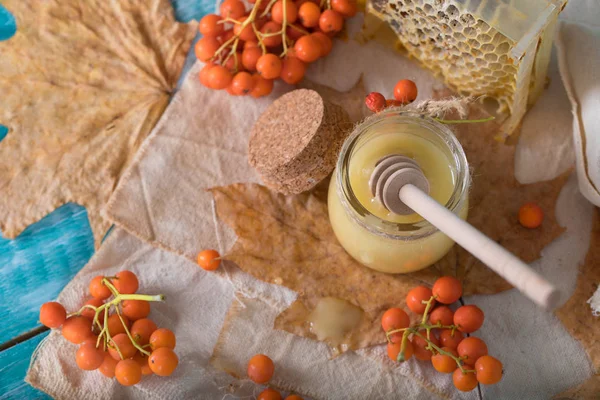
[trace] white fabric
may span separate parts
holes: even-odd
[[[560,70],[572,107],[574,144],[577,160],[576,164],[580,188],[583,194],[595,205],[600,206],[600,113],[600,73],[598,69],[600,62],[600,28],[593,28],[578,24],[562,22],[557,41]],[[597,8],[600,17],[600,4]]]
[[[123,388],[94,372],[81,372],[73,365],[74,348],[55,333],[43,342],[33,360],[27,379],[58,398],[218,398],[226,394],[231,379],[218,372],[208,363],[227,309],[233,303],[235,314],[224,327],[215,350],[215,363],[242,376],[249,356],[259,351],[268,353],[277,364],[273,383],[318,398],[342,399],[425,398],[475,398],[475,393],[463,395],[453,390],[449,376],[440,374],[414,360],[392,370],[381,347],[346,354],[332,361],[323,344],[271,329],[275,315],[294,300],[295,294],[286,288],[257,281],[229,265],[212,274],[200,270],[194,262],[144,243],[121,230],[116,230],[94,258],[61,293],[59,300],[72,309],[81,304],[87,281],[99,273],[109,274],[126,267],[140,274],[143,291],[167,293],[168,302],[153,307],[153,317],[160,325],[173,328],[178,337],[177,349],[182,364],[173,378],[152,377],[136,388]],[[196,195],[203,188],[252,176],[242,156],[249,128],[266,103],[235,98],[200,87],[196,75],[200,66],[195,65],[111,200],[114,209],[111,218],[120,226],[154,244],[191,258],[201,248],[216,246],[223,254],[234,242],[231,230],[215,219],[210,196]],[[491,349],[504,363],[506,376],[499,385],[484,389],[486,399],[545,399],[586,380],[593,372],[584,350],[565,330],[553,315],[536,308],[514,290],[502,294],[466,299],[480,305],[486,312],[486,321],[480,333]],[[373,44],[362,46],[351,40],[336,42],[332,56],[312,66],[308,74],[311,79],[341,90],[353,87],[362,72],[367,91],[379,90],[389,94],[398,78],[412,78],[419,86],[421,99],[429,97],[436,80],[414,63]],[[568,231],[546,248],[534,267],[560,288],[565,302],[575,286],[578,264],[583,262],[588,246],[593,209],[578,192],[573,178],[561,194],[557,206],[558,220]],[[540,170],[537,158],[531,157],[520,168]],[[245,396],[256,387],[241,380],[242,389],[235,396]],[[184,151],[185,145],[197,149],[195,158]],[[560,149],[549,158],[559,161],[564,152]],[[252,299],[234,299],[234,290]],[[425,388],[427,384],[433,385],[436,394]],[[547,120],[553,116],[548,109]]]

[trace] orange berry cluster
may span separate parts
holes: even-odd
[[[257,354],[249,360],[247,368],[247,374],[250,379],[256,383],[260,384],[264,384],[268,383],[274,374],[275,368],[273,361],[267,356],[263,354]],[[257,400],[282,400],[282,395],[276,390],[271,388],[267,388],[258,395]],[[292,394],[285,398],[285,400],[302,400],[302,397]]]
[[[502,363],[494,357],[488,355],[487,345],[482,339],[468,335],[480,329],[484,321],[484,312],[476,305],[465,305],[458,307],[455,311],[448,306],[460,300],[463,290],[461,282],[452,276],[438,278],[431,289],[424,286],[415,287],[407,294],[406,301],[407,307],[413,312],[422,316],[420,323],[410,326],[410,318],[404,310],[399,308],[391,308],[383,314],[381,324],[388,340],[387,351],[389,358],[395,361],[402,362],[410,359],[413,355],[419,360],[431,362],[436,370],[442,373],[452,373],[454,386],[461,391],[470,391],[477,387],[478,383],[490,385],[501,381],[503,370]]]
[[[407,79],[404,79],[397,82],[394,88],[394,99],[387,99],[380,92],[372,92],[366,96],[365,103],[368,109],[373,112],[376,113],[380,112],[389,107],[400,106],[409,104],[417,98],[418,92],[416,84],[412,81]]]
[[[195,44],[195,54],[198,59],[206,63],[199,75],[200,82],[207,87],[218,90],[226,89],[232,95],[250,95],[256,98],[270,94],[273,88],[273,80],[279,78],[289,84],[297,84],[304,78],[307,64],[329,54],[332,48],[332,37],[342,30],[345,18],[353,17],[357,11],[357,0],[253,0],[249,11],[241,0],[225,0],[220,7],[220,15],[210,14],[202,18],[199,24],[199,30],[203,37]]]
[[[122,386],[130,386],[139,383],[143,375],[170,376],[178,365],[178,358],[174,351],[176,338],[173,332],[164,328],[159,329],[153,321],[147,318],[150,313],[150,301],[164,301],[164,296],[136,294],[139,286],[138,278],[133,272],[124,270],[111,277],[97,276],[90,281],[89,290],[92,297],[86,301],[80,310],[68,315],[63,305],[57,302],[50,302],[43,304],[40,310],[40,322],[50,328],[60,328],[64,338],[70,342],[79,345],[75,355],[77,365],[83,370],[98,370],[109,379],[115,377]]]

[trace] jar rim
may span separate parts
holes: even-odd
[[[470,184],[470,178],[468,162],[462,146],[452,131],[445,125],[435,120],[412,111],[389,109],[370,117],[356,126],[353,131],[344,142],[336,166],[336,172],[338,196],[346,213],[355,221],[364,228],[377,235],[396,240],[417,240],[431,235],[439,231],[425,219],[415,223],[398,223],[385,220],[375,215],[362,205],[354,193],[350,183],[348,171],[352,152],[361,136],[378,124],[395,117],[399,122],[414,123],[425,128],[439,138],[449,151],[455,164],[456,178],[452,194],[444,206],[456,215],[462,210]]]

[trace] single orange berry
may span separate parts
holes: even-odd
[[[208,250],[204,250],[199,253],[197,258],[197,262],[199,266],[205,270],[212,271],[216,270],[219,267],[221,260],[220,254],[215,250],[210,249]]]
[[[256,36],[252,27],[252,24],[249,24],[243,27],[243,22],[249,17],[245,16],[238,19],[239,24],[235,24],[233,30],[235,35],[238,35],[241,40],[247,41],[256,40]]]
[[[414,101],[417,97],[418,93],[416,84],[410,80],[405,79],[397,82],[394,88],[394,98],[399,101],[403,104],[408,104]]]
[[[448,276],[444,276],[437,279],[434,283],[432,288],[432,292],[435,297],[437,302],[445,304],[451,304],[459,300],[462,295],[463,291],[462,284],[459,280],[454,277]]]
[[[108,317],[107,326],[108,324],[108,330],[111,336],[115,336],[121,333],[126,333],[125,329],[121,320],[117,314],[113,314]],[[129,330],[131,324],[130,319],[123,315],[121,317],[125,323],[125,324]]]
[[[209,87],[208,78],[208,71],[215,65],[211,63],[206,63],[199,73],[199,79],[202,85],[206,87]]]
[[[139,282],[137,277],[134,272],[127,270],[118,272],[115,276],[115,279],[111,281],[120,294],[132,294],[136,293],[139,287]]]
[[[149,343],[149,340],[152,333],[158,329],[156,324],[150,319],[145,318],[136,320],[131,327],[130,332],[133,338],[137,344],[143,346]]]
[[[246,12],[245,7],[242,1],[238,0],[225,0],[220,6],[219,10],[220,14],[223,18],[228,18],[236,20],[242,17]]]
[[[388,356],[391,360],[400,362],[409,360],[413,356],[414,352],[414,348],[412,342],[409,340],[407,340],[405,348],[403,360],[399,360],[398,357],[400,353],[401,349],[401,340],[394,343],[387,343],[387,352]]]
[[[269,388],[261,392],[257,398],[257,400],[281,400],[282,398],[281,394],[277,391],[273,389]]]
[[[503,371],[503,366],[501,362],[497,359],[488,355],[486,355],[479,358],[475,363],[476,377],[479,382],[486,385],[490,385],[498,383],[502,379]]]
[[[484,314],[482,310],[478,307],[474,305],[467,305],[459,307],[455,312],[453,321],[455,323],[453,324],[458,326],[458,330],[465,333],[470,333],[474,332],[479,329],[482,325],[484,321]]]
[[[303,78],[305,74],[306,68],[305,64],[297,58],[293,57],[286,57],[282,63],[281,75],[280,76],[283,81],[291,85],[294,85],[300,82]]]
[[[134,346],[129,338],[126,333],[121,333],[111,338],[113,339],[109,344],[108,348],[108,352],[113,358],[117,360],[126,359],[130,358],[134,356],[137,350]]]
[[[199,39],[195,45],[195,54],[198,60],[205,62],[210,60],[215,54],[221,45],[216,37],[205,36]]]
[[[178,358],[171,348],[162,347],[157,349],[153,351],[148,359],[148,364],[150,368],[156,375],[163,376],[169,376],[173,373],[176,368],[178,364]]]
[[[384,96],[378,92],[372,92],[367,95],[365,99],[365,103],[368,109],[373,112],[376,113],[380,112],[386,108],[386,100]]]
[[[88,338],[93,335],[92,328],[92,322],[88,319],[82,316],[72,316],[67,318],[62,325],[62,333],[63,337],[72,343],[76,344],[80,344]]]
[[[228,69],[221,65],[216,65],[207,72],[207,80],[210,88],[220,90],[227,88],[231,83],[233,77],[231,73]]]
[[[478,382],[475,373],[469,372],[463,373],[460,368],[456,368],[453,374],[453,381],[454,385],[459,391],[466,392],[470,391],[476,388]],[[472,370],[474,366],[467,365],[463,365],[464,370]]]
[[[447,355],[439,353],[433,356],[431,359],[433,366],[438,372],[445,373],[452,373],[457,368],[457,364],[455,360],[451,357]],[[452,354],[456,357],[458,356],[455,350],[448,348],[442,348],[442,350]]]
[[[464,358],[464,362],[472,365],[476,363],[479,358],[488,354],[488,350],[487,346],[483,340],[477,337],[472,336],[463,339],[457,346],[457,351],[459,356]]]
[[[316,61],[320,57],[322,50],[321,52],[320,44],[319,40],[310,35],[306,35],[298,39],[294,45],[294,49],[296,52],[296,57],[304,62],[309,63]],[[311,2],[306,4],[312,4]]]
[[[274,21],[269,21],[263,25],[260,29],[260,33],[271,35],[266,37],[264,36],[262,40],[265,46],[270,47],[274,47],[278,46],[282,43],[282,39],[281,35],[275,33],[281,32],[282,28],[281,24]]]
[[[282,62],[280,58],[275,55],[271,53],[263,54],[257,61],[256,66],[257,71],[263,78],[268,79],[274,79],[278,78],[281,74],[282,66]]]
[[[237,57],[232,56],[228,58],[226,62],[222,64],[227,70],[232,72],[233,71],[237,69],[239,71],[243,70],[243,66],[241,63],[241,53],[237,52],[236,53]]]
[[[448,306],[442,305],[444,306],[439,306],[434,309],[431,313],[429,317],[429,321],[434,325],[438,323],[443,326],[448,326],[453,324],[453,319],[454,313]]]
[[[520,223],[522,226],[530,229],[534,229],[538,227],[542,224],[544,217],[544,212],[536,203],[530,202],[523,205],[519,210],[518,218]]]
[[[111,296],[112,293],[108,287],[102,283],[104,276],[95,276],[91,281],[89,285],[89,290],[91,295],[96,298],[103,300]]]
[[[414,354],[417,359],[425,361],[431,360],[432,354],[431,350],[427,349],[428,343],[426,340],[427,334],[425,330],[422,330],[418,333],[422,336],[413,335],[412,342],[414,350]],[[439,341],[432,331],[430,333],[429,340],[435,345],[439,346]]]
[[[224,24],[218,22],[222,21],[222,19],[220,16],[213,14],[208,14],[201,19],[198,26],[199,31],[202,35],[207,36],[211,36],[216,37],[224,32]]]
[[[257,354],[250,359],[248,363],[247,372],[249,378],[256,383],[263,384],[267,383],[272,377],[274,373],[274,364],[272,360],[267,356],[262,354]]]
[[[116,365],[117,365],[119,361],[114,359],[109,353],[105,352],[104,353],[104,357],[103,362],[98,369],[103,375],[109,378],[111,378],[115,377],[115,373]]]
[[[319,27],[322,31],[326,33],[333,32],[338,32],[342,30],[344,21],[342,15],[337,12],[333,10],[324,10],[319,19]]]
[[[326,56],[331,52],[333,45],[331,38],[322,32],[314,32],[309,36],[311,36],[318,40],[320,44],[321,53],[321,57],[325,57]]]
[[[149,342],[151,349],[154,350],[161,348],[165,348],[174,349],[176,345],[176,337],[174,333],[170,330],[165,328],[160,328],[152,333],[150,337]]]
[[[98,369],[102,364],[104,362],[105,352],[98,348],[96,348],[95,344],[91,342],[86,342],[81,346],[80,346],[76,353],[76,362],[80,369],[89,371]]]
[[[286,36],[293,41],[295,41],[306,34],[302,28],[297,24],[288,24],[287,28],[286,29]]]
[[[104,301],[100,299],[93,297],[84,303],[84,305],[87,305],[92,306],[97,308],[103,305]],[[81,315],[87,318],[92,321],[94,321],[93,320],[95,316],[95,312],[93,309],[85,307],[81,312]],[[103,311],[99,313],[98,319],[99,323],[104,321],[104,315],[105,311]]]
[[[139,320],[148,316],[150,312],[150,304],[148,301],[140,300],[124,300],[122,304],[122,310],[124,315],[128,317],[132,321]]]
[[[144,354],[137,352],[133,358],[133,360],[137,362],[140,366],[142,374],[143,375],[152,375],[153,373],[152,369],[150,368],[149,361],[149,357]]]
[[[425,302],[429,301],[432,296],[432,290],[424,286],[417,286],[409,291],[406,298],[406,302],[409,309],[414,312],[418,314],[422,314],[425,312],[426,306]],[[435,301],[432,302],[432,308],[435,304]]]
[[[256,65],[258,60],[262,55],[262,50],[258,47],[249,47],[244,49],[242,53],[242,64],[246,70],[251,71],[256,71]]]
[[[220,45],[223,44],[228,41],[235,36],[233,30],[234,29],[226,29],[221,35],[217,36],[217,39]]]
[[[298,12],[296,6],[293,2],[289,0],[277,0],[273,5],[271,9],[271,16],[272,20],[278,23],[283,24],[284,20],[284,1],[285,1],[285,15],[287,16],[286,21],[289,24],[295,22],[297,18]]]
[[[242,72],[238,72],[234,77],[232,81],[231,86],[233,93],[237,95],[246,95],[250,93],[254,88],[255,82],[250,73],[244,71]],[[217,266],[219,264],[217,261]],[[215,261],[213,258],[213,262]],[[220,261],[221,260],[215,260]]]
[[[389,308],[383,315],[381,320],[381,324],[384,331],[387,332],[394,330],[401,329],[409,327],[410,323],[410,319],[407,313],[403,310],[399,308]],[[390,335],[390,339],[394,344],[400,341],[402,337],[402,332],[398,332]]]
[[[356,1],[350,0],[331,0],[331,8],[335,11],[342,15],[343,17],[348,18],[355,16],[358,10]]]
[[[40,309],[40,314],[39,318],[41,323],[49,328],[58,328],[65,322],[67,314],[65,308],[60,303],[56,302],[47,302],[42,305]]]
[[[266,79],[257,74],[256,73],[253,77],[254,81],[255,79],[255,84],[253,89],[250,95],[255,98],[263,97],[268,95],[272,92],[274,84],[272,80]]]
[[[115,376],[117,380],[121,385],[126,386],[131,386],[136,384],[141,381],[142,373],[141,368],[135,360],[129,359],[118,361],[118,362],[115,368]]]
[[[310,2],[306,2],[299,7],[298,13],[298,17],[300,22],[304,27],[311,28],[318,26],[321,13],[320,7],[314,3]]]
[[[443,329],[440,333],[440,342],[442,346],[447,347],[452,349],[456,349],[460,343],[464,338],[464,335],[458,330],[447,329]]]

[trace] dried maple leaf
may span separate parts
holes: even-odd
[[[580,269],[574,294],[556,313],[558,317],[572,336],[581,342],[590,358],[596,373],[600,373],[600,349],[598,345],[600,338],[600,318],[593,315],[591,309],[587,303],[597,289],[600,282],[600,211],[595,208],[593,231],[592,229],[590,246],[584,263]],[[600,391],[600,375],[595,375],[582,385],[560,395],[575,399],[588,399],[590,394],[597,395]]]
[[[167,105],[180,73],[195,30],[194,23],[182,24],[175,21],[169,0],[134,1],[72,0],[7,0],[2,3],[16,18],[18,29],[14,37],[0,44],[0,91],[3,95],[0,122],[9,127],[10,132],[0,146],[0,186],[4,194],[0,202],[0,228],[6,237],[14,238],[27,226],[66,202],[74,202],[86,206],[97,245],[109,225],[100,217],[99,210],[107,201],[125,167],[140,144],[153,127]]]
[[[377,272],[362,266],[349,256],[338,243],[329,224],[326,202],[320,185],[320,195],[306,194],[284,197],[256,184],[238,184],[211,189],[215,198],[219,217],[236,231],[238,240],[226,257],[259,279],[283,285],[299,293],[298,301],[276,320],[275,326],[303,336],[313,337],[305,323],[307,315],[322,297],[336,297],[349,301],[365,310],[364,318],[348,340],[352,348],[359,348],[382,342],[383,337],[377,322],[384,311],[391,306],[401,304],[410,288],[422,283],[430,284],[441,275],[456,275],[463,280],[465,294],[494,293],[511,287],[505,281],[458,246],[434,266],[413,274],[393,275]],[[552,181],[520,186],[513,176],[514,147],[502,145],[493,139],[497,126],[493,122],[483,125],[458,125],[455,131],[464,148],[473,170],[473,187],[470,193],[470,222],[527,262],[539,257],[539,252],[563,230],[557,226],[553,211],[555,203],[566,175]],[[518,208],[524,201],[536,201],[546,212],[546,219],[541,229],[531,231],[520,226],[516,219]],[[474,109],[470,118],[481,117],[481,111]]]

